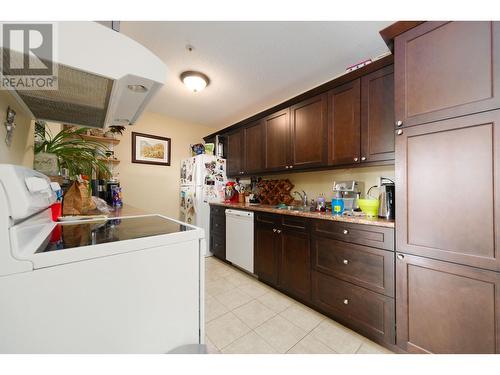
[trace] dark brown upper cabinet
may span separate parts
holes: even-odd
[[[475,354],[500,353],[500,310],[498,306],[500,302],[500,274],[495,272],[398,253],[396,263],[396,292],[397,346],[410,353],[467,354]]]
[[[250,174],[263,170],[264,162],[263,148],[264,144],[263,142],[264,138],[263,125],[262,121],[257,121],[243,129],[243,170],[244,174]]]
[[[328,94],[329,116],[329,147],[330,151],[329,160],[329,164],[336,166],[339,165],[348,165],[355,164],[360,162],[360,138],[361,134],[360,130],[360,78],[333,89]]]
[[[395,38],[395,99],[396,123],[400,126],[411,126],[474,113],[500,108],[500,22],[426,22],[400,35]]]
[[[264,139],[264,144],[265,170],[270,171],[288,169],[290,156],[289,155],[290,122],[289,115],[289,108],[277,112],[263,119]]]
[[[395,142],[393,128],[394,130],[394,66],[391,65],[362,77],[361,80],[361,155],[360,159],[362,163],[394,160]]]
[[[396,136],[396,211],[397,249],[402,252],[471,266],[500,271],[500,254],[498,246],[500,242],[500,222],[498,217],[500,210],[500,155],[497,151],[500,147],[500,110],[496,110],[397,130],[401,134]]]
[[[227,142],[227,148],[226,152],[227,160],[227,175],[234,176],[242,174],[243,170],[243,154],[242,150],[243,144],[243,131],[244,130],[240,129],[236,131],[231,133],[226,136]]]
[[[328,145],[327,94],[322,94],[306,100],[293,106],[290,108],[291,124],[290,130],[291,134],[291,168],[299,168],[312,167],[326,165],[328,157]]]

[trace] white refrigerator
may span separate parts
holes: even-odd
[[[181,161],[180,178],[181,183],[180,190],[180,220],[204,229],[206,238],[207,256],[211,255],[209,239],[208,238],[210,231],[210,211],[209,202],[220,202],[224,200],[224,188],[227,181],[226,174],[226,160],[217,156],[202,154]]]

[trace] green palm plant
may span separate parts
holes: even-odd
[[[96,171],[98,175],[106,178],[112,175],[105,160],[100,160],[106,158],[106,151],[110,150],[104,145],[98,142],[83,139],[82,135],[86,133],[89,128],[65,129],[54,135],[46,126],[35,127],[35,132],[36,142],[34,148],[34,154],[43,153],[53,154],[57,156],[59,168],[67,168],[70,179],[76,179],[76,176],[81,175],[91,176],[93,171]]]

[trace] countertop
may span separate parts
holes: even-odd
[[[304,211],[297,211],[281,209],[277,209],[275,206],[263,205],[252,205],[244,203],[235,203],[213,202],[209,204],[238,209],[253,211],[266,212],[285,215],[297,216],[310,218],[327,220],[358,224],[371,225],[383,227],[394,228],[395,224],[394,220],[389,220],[376,217],[370,218],[372,217],[346,216],[335,216],[328,212],[328,213]]]

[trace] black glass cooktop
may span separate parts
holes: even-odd
[[[41,253],[85,246],[140,238],[193,230],[192,228],[158,216],[144,216],[144,217],[109,219],[105,221],[97,221],[78,223],[58,223],[45,242],[36,253]]]

